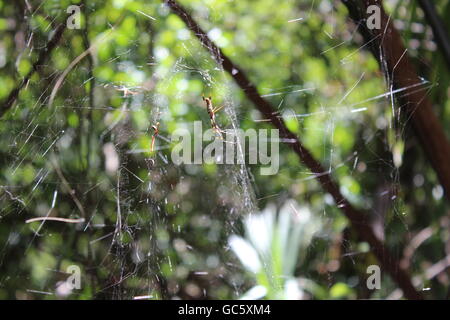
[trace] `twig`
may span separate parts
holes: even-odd
[[[17,99],[19,94],[21,90],[30,80],[33,74],[37,71],[39,66],[43,64],[49,57],[52,51],[57,45],[60,41],[66,27],[66,23],[61,23],[56,29],[54,35],[45,48],[45,49],[40,52],[38,59],[33,65],[32,69],[28,73],[17,87],[12,90],[2,106],[0,108],[0,118],[11,108]]]
[[[49,100],[48,105],[49,109],[52,105],[57,93],[62,85],[64,81],[67,76],[77,64],[87,56],[91,55],[91,52],[96,49],[100,42],[108,40],[108,37],[113,33],[114,27],[109,30],[105,35],[90,45],[90,47],[83,52],[73,60],[58,78],[53,88]]]
[[[63,174],[58,164],[52,158],[51,162],[57,174],[61,180],[63,185],[72,198],[80,212],[83,218],[87,217],[86,216],[86,213],[82,204],[76,195],[74,189],[72,189],[72,188],[67,180]]]
[[[450,255],[448,255],[443,259],[434,264],[426,270],[425,274],[426,280],[430,280],[434,278],[444,271],[449,267],[450,267]]]
[[[89,82],[89,108],[87,116],[87,122],[87,126],[84,122],[84,130],[88,131],[87,137],[87,141],[91,141],[93,121],[92,122],[93,117],[94,103],[94,96],[96,81],[93,71],[94,67],[94,56],[91,50],[87,58],[88,64],[88,73],[87,77]],[[89,36],[89,14],[88,7],[86,4],[86,0],[83,0],[83,8],[85,19],[85,28],[83,34],[84,49],[87,50],[91,47]],[[91,147],[89,143],[88,144],[86,159],[87,168],[86,171],[89,171],[90,163]],[[84,120],[86,117],[83,117]]]
[[[369,243],[373,251],[384,268],[397,283],[404,293],[409,299],[422,299],[422,295],[416,291],[407,272],[400,268],[398,261],[391,255],[389,251],[375,235],[368,223],[368,219],[367,215],[353,207],[349,202],[341,193],[339,187],[330,175],[303,145],[295,134],[288,130],[283,120],[275,113],[273,108],[259,93],[256,88],[250,81],[242,69],[236,65],[214,44],[186,10],[174,0],[165,0],[165,2],[175,14],[184,21],[186,25],[215,58],[218,63],[226,70],[244,92],[249,100],[252,101],[255,106],[280,132],[280,139],[288,139],[294,142],[288,144],[299,157],[302,162],[313,172],[324,190],[328,192],[333,198],[337,206],[342,210],[361,239]]]
[[[418,234],[413,237],[408,245],[404,248],[403,253],[403,257],[400,262],[401,266],[405,269],[410,267],[411,260],[415,252],[420,245],[432,236],[435,231],[432,227],[427,227],[419,232]]]
[[[36,217],[38,218],[34,218],[26,220],[25,223],[30,223],[38,221],[55,221],[69,223],[81,223],[85,221],[85,219],[84,218],[76,219],[72,219],[56,217]]]
[[[450,201],[450,148],[450,144],[440,123],[433,110],[432,103],[428,98],[426,90],[416,90],[412,88],[422,82],[410,60],[399,34],[394,27],[390,18],[383,9],[382,1],[374,0],[361,1],[353,0],[341,0],[348,9],[351,19],[359,26],[359,30],[364,38],[365,43],[371,42],[369,47],[375,58],[379,61],[381,68],[393,89],[407,88],[405,94],[397,97],[399,103],[406,112],[407,120],[411,119],[415,133],[433,167],[437,174],[439,180],[445,191],[446,197]],[[380,6],[381,18],[381,29],[369,30],[364,22],[367,17],[366,8],[370,5]],[[372,40],[377,37],[376,41]]]
[[[432,28],[434,37],[440,49],[449,69],[450,69],[450,44],[449,35],[446,29],[446,27],[436,10],[435,5],[432,0],[419,0],[419,3],[426,16],[426,19]]]
[[[447,255],[446,257],[434,264],[430,267],[425,270],[425,276],[424,276],[426,280],[431,280],[436,277],[450,267],[450,255]],[[396,289],[385,299],[388,300],[397,300],[402,298],[403,294],[400,289]],[[422,284],[424,279],[420,276],[415,276],[414,278],[413,276],[413,281],[414,285],[418,286]]]

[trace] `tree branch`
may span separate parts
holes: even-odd
[[[382,1],[374,0],[341,0],[348,9],[350,17],[359,26],[359,30],[374,56],[378,61],[393,90],[402,88],[401,95],[395,95],[402,109],[404,108],[407,121],[412,120],[414,131],[426,155],[430,161],[445,192],[447,198],[450,202],[450,145],[440,123],[433,110],[432,104],[427,95],[427,91],[420,88],[422,82],[410,60],[399,34],[392,24],[390,17],[385,12],[382,5]],[[381,28],[369,30],[365,22],[367,18],[366,10],[369,5],[375,5],[380,7],[381,17]]]
[[[333,198],[337,206],[341,209],[348,219],[361,240],[368,242],[382,266],[392,277],[403,291],[406,297],[410,299],[422,299],[422,295],[416,291],[407,272],[400,268],[398,261],[391,255],[389,251],[375,235],[368,223],[368,219],[367,215],[353,207],[349,202],[341,193],[338,185],[331,176],[303,145],[295,134],[288,130],[283,120],[277,116],[277,114],[271,105],[258,93],[257,89],[250,81],[242,69],[236,65],[209,39],[207,35],[194,20],[186,10],[174,0],[163,0],[169,6],[173,13],[179,16],[205,47],[209,50],[216,60],[230,75],[244,92],[247,97],[264,116],[269,119],[273,125],[280,131],[280,137],[295,142],[288,144],[298,156],[303,163],[312,171],[324,190],[328,192]]]

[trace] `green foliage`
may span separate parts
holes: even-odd
[[[167,141],[172,133],[194,121],[202,121],[205,129],[210,123],[201,97],[212,95],[215,106],[226,105],[217,116],[221,128],[263,129],[272,128],[178,17],[157,1],[131,0],[55,1],[29,1],[32,11],[21,1],[0,1],[0,104],[30,71],[60,22],[64,21],[68,4],[82,4],[82,30],[66,29],[58,46],[50,53],[21,91],[15,104],[0,120],[0,298],[22,299],[111,299],[144,296],[154,299],[225,299],[246,297],[338,299],[388,297],[398,286],[383,272],[382,290],[368,292],[365,286],[366,266],[377,263],[372,251],[355,236],[339,208],[292,151],[288,143],[280,145],[280,171],[274,176],[260,176],[258,165],[240,166],[214,164],[177,166],[169,161],[174,144]],[[433,289],[425,292],[426,297],[445,298],[449,280],[443,275],[427,280],[427,268],[448,255],[448,207],[437,179],[410,128],[410,119],[404,119],[401,105],[399,119],[393,119],[390,96],[375,98],[389,91],[376,60],[365,48],[342,3],[334,1],[261,1],[182,0],[195,19],[230,58],[239,65],[294,132],[339,184],[342,192],[352,204],[367,211],[374,221],[380,216],[386,244],[401,261],[404,249],[416,234],[431,226],[434,234],[418,247],[409,263],[412,275]],[[422,77],[430,82],[429,95],[448,135],[450,118],[449,73],[421,11],[412,0],[384,1],[409,50]],[[58,296],[58,284],[67,277],[66,268],[74,263],[82,268],[82,289]],[[28,219],[47,216],[86,220],[78,224],[51,221],[26,223]],[[160,121],[155,153],[149,150],[153,133],[151,126]],[[442,18],[450,14],[449,2],[434,1]],[[246,248],[253,253],[254,262],[244,258],[238,252]],[[230,236],[241,245],[231,246],[239,259],[229,250]],[[49,105],[50,94],[55,90],[55,100]],[[56,82],[67,71],[59,89]],[[294,220],[297,213],[308,218]],[[313,239],[319,221],[321,229]]]

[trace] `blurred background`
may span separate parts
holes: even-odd
[[[169,137],[178,128],[188,128],[193,121],[202,121],[204,129],[211,125],[201,94],[212,97],[215,106],[226,106],[216,114],[220,128],[265,129],[272,128],[185,24],[159,0],[0,1],[0,102],[4,106],[10,93],[26,79],[14,103],[7,111],[3,106],[0,122],[0,299],[368,299],[403,298],[394,280],[382,270],[380,290],[367,289],[367,267],[378,263],[367,242],[361,242],[338,207],[288,145],[280,144],[280,169],[276,175],[261,175],[259,165],[175,165],[169,157],[174,146]],[[239,65],[294,132],[339,184],[341,193],[356,207],[369,213],[372,227],[413,279],[426,298],[448,298],[450,244],[449,239],[449,205],[434,171],[413,134],[406,116],[393,117],[389,88],[375,58],[364,47],[363,39],[341,1],[321,0],[274,1],[186,0],[180,1],[223,52]],[[390,0],[383,5],[400,33],[448,137],[450,127],[449,76],[447,66],[417,0]],[[80,28],[65,28],[53,50],[46,49],[70,14],[66,11],[71,4],[80,7]],[[81,269],[81,288],[67,288],[68,267],[75,265]],[[441,18],[450,15],[449,1],[433,1]],[[154,131],[151,126],[159,122],[154,151],[150,148]],[[65,220],[28,220],[39,217],[57,217]],[[34,65],[43,55],[44,59],[33,72]]]

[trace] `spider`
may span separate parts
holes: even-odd
[[[158,137],[159,131],[159,124],[161,123],[157,122],[155,123],[157,124],[152,125],[152,128],[154,132],[152,136],[151,146],[150,151],[153,152],[154,150],[154,146],[157,135]]]
[[[126,88],[128,87],[122,85],[122,86],[115,90],[120,91],[124,92],[123,93],[123,97],[126,98],[126,97],[135,95],[139,93],[138,91],[134,91],[130,88]]]
[[[217,125],[215,117],[215,114],[223,108],[223,106],[222,106],[215,108],[213,107],[211,95],[207,99],[203,94],[202,98],[204,102],[205,100],[207,111],[210,117],[211,123],[212,128],[217,135],[218,135],[220,139],[223,139],[222,132],[223,134],[223,129],[222,131],[218,125]]]

